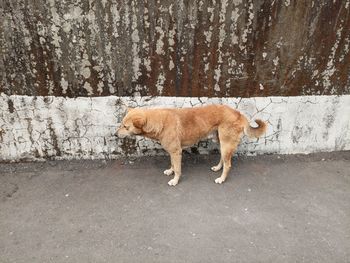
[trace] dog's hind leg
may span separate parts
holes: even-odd
[[[221,159],[223,163],[223,170],[221,176],[215,179],[215,183],[221,184],[225,181],[227,177],[231,167],[231,162],[232,156],[236,149],[238,145],[241,137],[236,135],[240,133],[236,133],[228,132],[231,129],[223,129],[220,131],[219,129],[219,134],[221,149]]]
[[[211,170],[215,172],[216,172],[222,169],[223,163],[223,161],[221,157],[220,156],[220,160],[218,164],[214,166],[211,167]],[[213,138],[213,142],[218,142],[220,145],[220,140],[218,135],[218,131],[215,131],[215,137]]]
[[[233,143],[231,144],[222,146],[221,149],[221,154],[223,162],[223,170],[221,176],[215,179],[215,183],[221,184],[222,183],[225,181],[230,170],[231,166],[231,159],[234,152],[235,151],[238,144],[239,143]]]

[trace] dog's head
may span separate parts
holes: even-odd
[[[120,126],[117,131],[117,136],[122,138],[126,136],[139,135],[143,133],[143,129],[141,129],[145,126],[146,122],[146,117],[144,112],[140,109],[128,109],[126,116],[123,119]]]

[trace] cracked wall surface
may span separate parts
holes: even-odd
[[[113,135],[125,113],[125,104],[131,107],[195,107],[215,103],[230,105],[244,113],[249,119],[260,118],[267,121],[269,125],[266,135],[258,140],[249,140],[245,137],[237,149],[240,154],[266,154],[277,153],[286,154],[341,150],[350,150],[350,95],[336,96],[261,97],[243,98],[173,97],[118,97],[114,96],[89,98],[83,97],[75,98],[11,95],[0,94],[0,159],[4,161],[19,160],[39,160],[43,158],[69,159],[84,158],[115,158],[126,155],[131,156],[165,154],[160,145],[156,142],[140,137],[120,139]],[[191,152],[208,153],[217,149],[217,144],[210,141],[201,141],[194,147],[187,150]]]
[[[350,94],[350,0],[299,1],[295,0],[250,0],[218,1],[200,0],[196,1],[146,0],[115,1],[79,0],[1,0],[0,8],[0,91],[9,95],[45,96],[49,95],[70,97],[115,95],[120,96],[145,95],[162,96],[219,97],[297,96],[302,95],[333,95]]]

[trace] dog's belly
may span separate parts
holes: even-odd
[[[182,144],[181,142],[183,148],[189,147],[197,143],[202,140],[211,140],[214,142],[218,142],[218,134],[217,130],[213,130],[215,131],[212,131],[203,135],[196,136],[190,137],[188,137],[182,140]]]

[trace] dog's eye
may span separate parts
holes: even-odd
[[[124,125],[123,126],[127,131],[129,128],[129,127]]]

